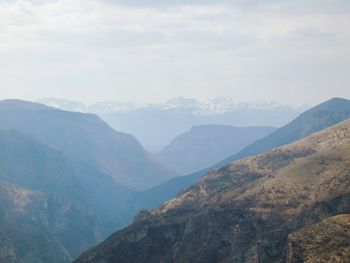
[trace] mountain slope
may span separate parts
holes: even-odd
[[[131,205],[139,209],[147,209],[152,208],[167,200],[175,197],[178,192],[194,184],[207,172],[211,169],[219,168],[233,161],[257,154],[274,148],[303,138],[313,133],[338,123],[350,117],[350,101],[345,99],[338,98],[334,98],[314,107],[302,114],[290,123],[265,137],[251,144],[238,153],[213,166],[212,168],[202,170],[188,175],[173,178],[155,187],[139,193],[135,200],[131,200]]]
[[[14,100],[0,101],[0,129],[15,129],[34,138],[39,141],[49,145],[67,155],[83,161],[110,175],[119,183],[141,189],[158,184],[174,175],[153,160],[153,159],[131,135],[126,134],[115,131],[102,121],[95,115],[57,110],[43,105],[29,102]]]
[[[49,231],[53,234],[52,230],[55,230],[62,233],[66,230],[66,225],[73,223],[71,219],[65,215],[70,212],[77,213],[77,217],[82,219],[82,212],[73,207],[71,203],[67,202],[61,205],[52,203],[45,194],[39,191],[35,191],[14,185],[4,181],[0,181],[0,210],[1,214],[0,223],[0,230],[6,237],[7,243],[10,244],[11,251],[8,255],[10,262],[29,262],[27,263],[42,262],[69,262],[73,259],[60,243],[57,237],[50,236]],[[49,214],[52,208],[52,212],[61,210],[63,213],[57,214]],[[82,229],[87,230],[83,226],[85,222],[82,220]],[[92,217],[88,217],[88,213],[86,213],[87,219],[91,219]],[[54,227],[57,223],[56,229],[50,229]],[[75,229],[73,233],[78,233]]]
[[[93,245],[117,228],[125,224],[123,211],[125,200],[130,193],[129,189],[119,185],[109,176],[79,160],[65,156],[64,154],[19,132],[11,130],[0,132],[0,232],[4,232],[15,248],[17,256],[25,262],[68,262],[78,255],[84,250]]]
[[[307,263],[318,262],[338,262],[345,263],[349,261],[350,257],[350,214],[343,214],[341,215],[334,216],[325,219],[321,222],[307,227],[289,235],[288,240],[288,248],[287,263],[294,263],[303,262]]]
[[[273,150],[269,152],[232,163],[203,177],[197,184],[157,209],[139,214],[132,225],[114,234],[98,246],[84,253],[76,262],[189,262],[270,262],[285,262],[287,257],[287,240],[288,234],[318,222],[329,216],[350,212],[350,119],[337,125],[308,137],[303,140]]]
[[[177,136],[173,141],[160,152],[156,154],[162,161],[168,164],[182,174],[188,174],[213,165],[234,153],[238,152],[251,143],[267,135],[275,130],[275,128],[269,127],[235,127],[224,125],[202,125],[202,126],[193,126],[190,131]]]
[[[13,263],[18,263],[20,262],[15,253],[13,246],[9,240],[4,234],[0,232],[0,262]]]
[[[247,156],[250,156],[270,150],[276,147],[290,143],[303,138],[313,133],[338,123],[350,117],[350,100],[339,98],[333,98],[305,112],[288,124],[265,137],[253,143],[235,155],[234,155],[219,163],[218,166],[224,165],[233,161],[238,160]]]

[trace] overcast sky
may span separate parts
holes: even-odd
[[[47,97],[57,97],[78,100],[88,103],[103,100],[114,100],[140,102],[160,102],[174,96],[181,96],[205,99],[221,96],[229,96],[238,101],[271,100],[294,104],[313,104],[334,96],[350,98],[350,0],[342,0],[165,0],[34,0],[30,1],[0,0],[0,98],[19,98],[31,100]]]

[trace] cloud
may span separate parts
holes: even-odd
[[[40,44],[69,44],[73,46],[78,44],[91,45],[125,46],[174,43],[178,42],[183,43],[200,42],[204,43],[223,42],[235,39],[238,43],[242,39],[248,40],[265,42],[300,34],[312,36],[329,34],[341,36],[348,35],[349,29],[349,14],[297,14],[291,15],[273,11],[246,12],[229,5],[183,5],[160,9],[144,7],[133,8],[117,5],[110,5],[101,1],[79,0],[59,0],[57,1],[16,1],[9,3],[1,4],[0,14],[1,20],[1,46],[7,48]]]
[[[346,95],[344,87],[349,85],[349,78],[342,69],[350,59],[350,4],[344,0],[310,0],[258,1],[254,0],[218,1],[148,1],[76,0],[28,1],[20,0],[14,1],[2,0],[0,4],[0,69],[3,74],[3,82],[9,88],[2,93],[9,96],[47,97],[58,96],[89,100],[116,97],[128,100],[160,100],[174,95],[203,96],[230,95],[254,100],[256,96],[269,97],[273,99],[299,101],[296,96],[285,96],[285,92],[280,90],[281,86],[291,89],[309,89],[310,96],[304,99],[309,101],[314,90],[313,85],[326,90],[326,83],[336,83],[341,94]],[[332,71],[327,80],[324,70]]]

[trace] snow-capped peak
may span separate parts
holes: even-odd
[[[51,107],[59,109],[68,111],[81,112],[87,112],[87,108],[85,104],[77,101],[67,100],[68,99],[50,98],[46,98],[44,99],[38,100],[37,102],[45,105]]]
[[[135,104],[130,102],[110,101],[105,101],[103,102],[98,102],[91,105],[88,108],[89,111],[95,113],[99,113],[118,112],[127,112],[137,108],[139,107]]]
[[[218,97],[216,98],[211,100],[207,100],[200,103],[200,105],[198,109],[195,113],[197,115],[216,115],[221,114],[225,112],[231,111],[237,108],[237,105],[232,98],[228,97]]]
[[[230,97],[219,97],[209,100],[199,101],[192,98],[174,97],[164,103],[156,104],[139,105],[130,102],[114,101],[108,101],[98,102],[88,106],[80,102],[61,99],[52,98],[40,100],[39,102],[49,106],[65,110],[83,112],[88,112],[102,114],[117,112],[123,113],[139,109],[152,110],[156,110],[160,111],[165,110],[174,110],[199,116],[213,116],[222,114],[226,112],[230,112],[238,110],[263,110],[271,111],[284,109],[303,110],[307,107],[294,107],[282,104],[272,101],[257,101],[246,103],[237,103]]]

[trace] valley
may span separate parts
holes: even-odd
[[[350,0],[248,0],[0,0],[0,263],[350,263]]]
[[[195,126],[188,134],[182,134],[171,143],[166,151],[173,153],[164,160],[165,152],[156,155],[144,149],[133,136],[115,131],[95,115],[59,110],[40,104],[17,100],[0,101],[0,196],[0,229],[2,246],[1,257],[6,262],[63,262],[138,262],[254,262],[258,259],[262,262],[298,262],[299,258],[315,258],[318,253],[312,250],[313,245],[303,236],[312,235],[319,224],[329,224],[336,232],[339,227],[331,217],[343,214],[345,219],[349,210],[347,203],[349,196],[347,177],[348,173],[349,126],[350,102],[336,97],[308,110],[281,128],[261,127],[235,127],[220,125]],[[189,175],[178,176],[173,168],[181,166],[176,156],[199,170]],[[330,257],[347,254],[345,247]],[[209,154],[213,154],[216,161],[204,162]],[[309,249],[298,246],[303,241]]]

